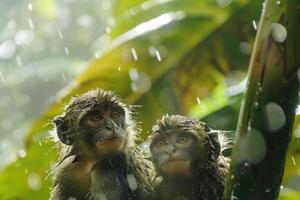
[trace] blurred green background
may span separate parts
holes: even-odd
[[[49,173],[57,158],[57,150],[49,132],[53,127],[51,123],[52,118],[63,111],[63,106],[72,96],[97,87],[113,90],[123,98],[126,103],[138,105],[135,116],[141,129],[139,143],[144,140],[153,123],[165,113],[189,115],[207,122],[217,129],[235,130],[242,95],[245,89],[245,78],[258,22],[263,2],[254,0],[83,0],[1,0],[0,13],[0,175],[0,199],[48,199],[51,183],[51,177]],[[296,200],[300,198],[300,142],[300,118],[296,116],[293,135],[287,158],[280,199]]]

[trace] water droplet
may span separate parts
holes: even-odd
[[[130,68],[129,71],[129,76],[132,81],[137,81],[139,78],[139,74],[137,70],[135,69],[137,68]]]
[[[106,21],[107,21],[107,25],[111,27],[115,26],[116,22],[114,17],[110,16],[109,16]]]
[[[281,43],[285,41],[287,37],[287,32],[286,28],[282,25],[278,23],[273,23],[272,26],[272,35],[273,39],[277,42],[280,42]]]
[[[257,31],[257,25],[255,20],[252,21],[252,23],[255,31],[256,29]]]
[[[17,29],[16,28],[16,24],[15,20],[9,20],[7,24],[7,28],[11,30]]]
[[[33,10],[33,6],[31,2],[29,2],[27,6],[28,6],[28,10],[31,11]]]
[[[279,130],[283,127],[286,122],[286,118],[285,114],[283,110],[278,104],[271,102],[265,106],[265,118],[268,125],[269,130],[273,132],[275,132]]]
[[[110,10],[112,6],[110,1],[109,0],[105,0],[101,2],[103,3],[101,5],[104,10]]]
[[[276,0],[276,5],[281,5],[281,2],[278,0],[277,2]]]
[[[137,52],[136,52],[135,48],[131,48],[131,51],[133,59],[136,61],[138,60]]]
[[[30,173],[28,176],[27,181],[28,185],[31,189],[36,191],[40,189],[41,187],[41,180],[40,176],[36,173]]]
[[[248,131],[248,133],[241,137],[240,143],[239,146],[240,150],[239,161],[242,162],[247,161],[254,164],[259,162],[265,157],[267,148],[266,143],[264,138],[260,132],[254,129],[250,130],[252,131]]]
[[[23,158],[26,157],[26,151],[22,149],[22,151],[21,149],[18,153],[19,157]]]
[[[89,15],[84,15],[80,16],[77,20],[77,24],[80,26],[84,27],[88,27],[92,25],[93,21],[92,17]]]
[[[34,33],[30,30],[21,30],[17,32],[14,39],[15,39],[15,43],[18,45],[27,45],[32,41],[34,37]]]
[[[109,34],[110,32],[111,34],[111,29],[108,25],[105,29],[105,33]]]
[[[7,40],[0,44],[0,59],[8,59],[14,56],[14,55],[16,51],[16,47],[15,42],[11,40]]]
[[[239,45],[240,52],[244,55],[250,55],[251,51],[251,47],[250,47],[249,43],[245,42],[241,42]]]
[[[197,100],[197,104],[200,104],[201,102],[199,97],[197,97],[196,100]]]
[[[282,184],[280,187],[280,189],[283,189],[284,188]]]
[[[127,180],[130,188],[132,191],[136,190],[138,186],[137,185],[136,179],[135,179],[134,175],[130,174],[127,175]]]

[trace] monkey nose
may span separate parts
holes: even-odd
[[[171,145],[169,145],[166,149],[167,153],[171,154],[175,152],[176,149]]]
[[[114,132],[113,131],[111,128],[107,128],[107,126],[102,132],[101,134],[104,136],[112,136]]]

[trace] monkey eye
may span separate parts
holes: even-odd
[[[118,119],[120,117],[120,113],[116,111],[114,111],[111,113],[111,117],[115,119]]]
[[[159,140],[157,141],[155,146],[158,148],[162,148],[166,146],[167,144],[168,143],[164,140]]]
[[[103,118],[99,113],[93,113],[93,114],[89,116],[87,120],[93,123],[101,121]]]
[[[189,139],[187,136],[183,135],[182,135],[178,137],[177,142],[178,143],[182,144],[187,142]]]

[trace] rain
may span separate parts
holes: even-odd
[[[125,192],[138,196],[145,185],[141,184],[140,172],[159,185],[173,179],[175,190],[165,192],[171,199],[182,200],[203,199],[215,195],[222,195],[226,185],[225,199],[266,199],[270,197],[287,200],[300,197],[299,159],[300,145],[300,111],[298,86],[300,79],[299,43],[298,27],[294,27],[299,21],[299,4],[294,1],[282,1],[220,0],[206,1],[192,0],[185,2],[174,0],[91,0],[77,1],[71,0],[53,1],[49,0],[6,1],[0,8],[0,104],[0,199],[48,199],[54,190],[53,183],[59,170],[66,170],[71,163],[84,163],[78,171],[80,181],[87,177],[88,193],[99,199],[108,200]],[[155,134],[155,123],[164,116],[182,115],[196,121],[181,125],[186,129],[179,134],[189,134],[186,140],[198,145],[196,149],[201,149],[201,153],[191,151],[192,158],[177,158],[175,153],[167,159],[163,155],[157,160],[167,166],[156,166],[151,144]],[[86,103],[73,110],[68,107],[78,96],[98,88],[111,91],[120,99],[121,111],[109,112],[117,128],[111,132],[119,133],[118,137],[110,136],[108,148],[102,152],[103,144],[99,140],[80,143],[78,139],[83,133],[92,134],[93,140],[102,131],[90,133],[84,125],[92,127],[94,118],[90,117],[98,105],[87,97]],[[203,180],[210,180],[207,175],[218,171],[207,171],[216,169],[220,170],[221,186],[215,187],[213,181],[203,185]],[[160,171],[181,169],[169,177]],[[75,192],[63,199],[78,200]],[[140,170],[139,162],[145,164],[147,168]],[[113,147],[121,137],[121,146]],[[222,149],[226,145],[224,141],[230,141],[230,147]],[[158,190],[152,188],[156,196],[161,195]],[[95,119],[103,118],[100,111]],[[196,122],[203,122],[202,126],[196,127]],[[250,188],[245,189],[245,183],[251,184]],[[222,188],[218,193],[212,189]],[[64,157],[64,148],[69,154]],[[271,163],[275,170],[268,169]],[[60,136],[59,128],[63,129]]]

